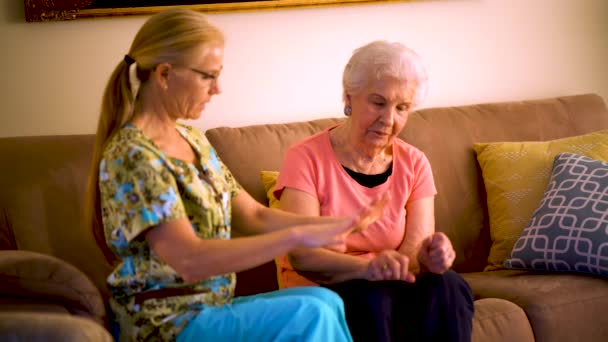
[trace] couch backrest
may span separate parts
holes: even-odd
[[[83,223],[84,199],[94,140],[94,135],[73,135],[63,136],[0,138],[0,230],[0,249],[20,249],[53,255],[68,262],[86,273],[106,296],[105,280],[110,270],[95,242],[90,228]]]
[[[458,271],[481,271],[485,267],[491,241],[489,232],[484,185],[472,146],[477,142],[506,141],[542,141],[586,133],[608,127],[608,109],[600,96],[588,94],[584,95],[515,102],[493,103],[467,106],[424,109],[411,114],[401,138],[424,151],[431,163],[438,191],[436,202],[436,215],[437,229],[446,232],[452,240],[458,255],[455,266]],[[341,120],[336,118],[284,124],[257,125],[237,128],[220,127],[208,130],[206,135],[222,159],[247,191],[259,202],[266,204],[265,194],[259,173],[263,170],[279,170],[285,150],[295,142]]]
[[[580,134],[608,127],[608,111],[602,99],[594,94],[544,100],[488,104],[459,107],[426,109],[413,113],[401,137],[424,151],[431,162],[439,194],[436,200],[437,227],[452,238],[459,255],[456,268],[461,271],[481,270],[486,262],[489,246],[489,237],[483,185],[472,148],[474,142],[509,140],[545,140]],[[110,270],[95,243],[90,228],[83,223],[84,198],[94,139],[93,135],[0,138],[0,249],[23,249],[57,256],[84,271],[106,296],[105,280]],[[260,170],[279,170],[284,151],[293,143],[342,119],[333,118],[301,123],[262,125],[237,128],[217,128],[207,131],[207,136],[238,180],[258,201],[265,203],[265,197],[259,174]]]

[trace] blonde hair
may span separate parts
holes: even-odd
[[[224,34],[216,27],[209,23],[205,15],[196,11],[180,8],[174,8],[163,11],[152,16],[145,22],[136,35],[125,59],[120,61],[109,78],[103,97],[97,130],[92,163],[89,179],[87,199],[88,203],[86,216],[88,223],[92,225],[95,238],[106,258],[111,264],[118,260],[107,245],[101,217],[101,208],[99,188],[99,166],[106,143],[121,127],[131,120],[135,108],[140,100],[136,92],[132,93],[131,85],[129,79],[129,68],[132,62],[136,63],[136,76],[143,85],[147,80],[151,71],[160,63],[178,64],[185,63],[197,49],[211,44],[224,46]]]
[[[420,57],[412,50],[400,43],[396,42],[390,42],[383,40],[379,40],[367,44],[354,50],[353,54],[345,67],[343,74],[343,101],[347,101],[347,95],[352,94],[356,94],[364,88],[374,76],[376,80],[386,77],[394,77],[404,82],[416,86],[412,106],[414,107],[420,104],[426,96],[428,81],[426,70]]]

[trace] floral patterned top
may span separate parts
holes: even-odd
[[[198,236],[204,239],[230,239],[231,199],[238,194],[241,188],[227,168],[219,159],[211,145],[200,131],[186,125],[178,125],[177,130],[189,143],[197,155],[198,161],[197,165],[169,157],[162,151],[135,126],[127,124],[108,141],[100,165],[100,178],[101,208],[106,240],[113,252],[120,258],[121,262],[108,278],[112,308],[120,325],[121,340],[174,340],[189,321],[207,306],[214,306],[230,303],[234,293],[236,278],[234,273],[214,276],[196,283],[186,283],[175,270],[161,260],[151,249],[142,232],[156,225],[181,218],[188,218]],[[179,289],[180,294],[162,298],[151,298],[136,301],[137,294],[164,289]]]

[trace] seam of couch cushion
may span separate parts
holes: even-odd
[[[41,280],[36,278],[29,278],[17,276],[4,275],[0,275],[0,293],[32,298],[33,297],[61,299],[86,309],[94,306],[94,300],[99,294],[95,292],[83,291],[77,287],[67,285],[63,282],[53,282],[45,281],[42,286],[51,291],[32,291],[31,288],[39,289],[41,284]],[[84,300],[87,302],[83,303],[79,301],[59,294],[61,292],[56,290],[67,289],[77,294],[79,298]],[[23,285],[29,285],[24,287]]]
[[[25,341],[90,341],[109,342],[113,341],[111,334],[102,326],[88,319],[80,317],[58,313],[16,312],[10,312],[0,312],[0,339],[4,340]]]
[[[13,250],[17,249],[17,244],[16,240],[7,209],[3,207],[0,216],[0,250]]]
[[[554,305],[537,305],[533,303],[526,308],[523,309],[526,311],[540,311],[553,310],[560,307],[567,306],[574,304],[582,304],[595,301],[599,299],[608,298],[608,295],[602,295],[591,298],[589,298],[582,300],[574,300],[566,302],[562,302]]]
[[[488,320],[493,320],[498,317],[507,316],[515,312],[520,312],[520,310],[524,310],[520,307],[518,306],[512,308],[508,311],[501,311],[496,313],[496,312],[491,316],[487,316],[483,318],[477,318],[476,320],[480,322],[482,322]]]

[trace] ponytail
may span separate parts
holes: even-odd
[[[101,215],[101,207],[99,185],[99,180],[100,164],[106,143],[120,128],[130,120],[133,114],[134,102],[134,97],[131,90],[132,88],[129,79],[129,70],[131,65],[137,66],[126,58],[125,61],[121,61],[112,74],[107,84],[102,101],[101,112],[99,119],[90,171],[87,194],[87,201],[85,217],[87,222],[92,228],[94,237],[106,260],[109,264],[114,264],[119,260],[107,245],[106,238]]]

